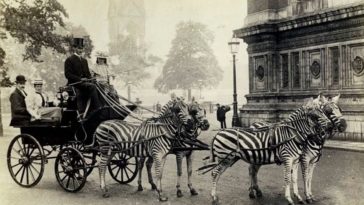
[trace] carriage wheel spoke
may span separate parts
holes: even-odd
[[[123,181],[124,175],[122,170],[121,172],[121,176],[120,174],[121,178],[121,181]],[[121,171],[121,168],[120,169]]]
[[[26,183],[29,184],[29,169],[30,168],[26,167]]]
[[[20,153],[21,149],[17,150],[16,151],[15,147],[12,147],[12,150],[16,153],[21,157],[22,157],[22,154]]]
[[[127,169],[123,169],[123,170],[125,173],[128,180],[130,178],[128,172],[127,174]]]
[[[17,163],[17,164],[11,166],[11,168],[13,168],[17,166],[21,165],[21,163]]]
[[[29,171],[32,177],[33,181],[35,181],[35,178],[31,168],[31,165],[29,168]]]
[[[40,174],[40,173],[31,163],[30,166],[38,173],[36,174]]]
[[[112,171],[119,167],[120,166],[118,166],[114,164],[110,166],[114,166],[115,167],[111,168]]]
[[[32,149],[30,153],[29,154],[30,157],[36,149]],[[38,155],[39,155],[39,154],[38,153]]]
[[[115,175],[118,176],[121,169],[121,168],[117,166],[117,168],[119,168],[116,173]]]
[[[63,183],[63,182],[67,176],[66,173],[63,177],[63,178],[60,179],[61,182]]]
[[[22,155],[26,155],[25,154],[19,141],[20,140],[15,141],[17,142],[18,146],[20,149],[18,151],[20,155],[20,151],[22,151]]]
[[[69,187],[70,177],[71,176],[65,175],[68,177],[67,180],[66,187]]]
[[[25,166],[21,166],[15,174],[15,176],[16,178],[19,173],[24,167]]]
[[[22,184],[24,176],[25,170],[25,166],[24,169],[23,169],[20,181],[21,185]]]
[[[129,173],[133,173],[133,171],[128,167],[125,168],[131,172]]]

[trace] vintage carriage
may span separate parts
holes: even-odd
[[[124,106],[118,103],[116,98],[108,93],[103,89],[101,95],[105,105],[91,114],[85,121],[78,118],[79,114],[77,109],[76,94],[75,88],[70,86],[60,88],[57,96],[60,101],[59,108],[61,114],[59,118],[47,119],[26,123],[25,125],[19,126],[21,132],[10,142],[7,154],[7,164],[11,176],[16,183],[23,187],[31,187],[36,185],[41,180],[46,165],[50,159],[55,159],[55,174],[58,182],[65,191],[74,192],[79,191],[85,184],[87,175],[89,175],[95,166],[98,150],[93,144],[93,134],[98,125],[105,120],[118,119],[122,120],[130,114],[136,107],[135,105],[128,105]],[[137,171],[137,158],[129,158],[125,155],[120,153],[111,160],[108,166],[110,174],[114,179],[120,183],[129,183],[136,177]],[[128,169],[128,175],[122,175],[119,169]],[[101,90],[103,87],[96,83]]]
[[[86,120],[79,120],[76,99],[76,90],[71,86],[61,88],[58,94],[60,101],[59,107],[62,113],[60,119],[47,119],[29,123],[19,127],[21,133],[13,139],[10,143],[7,154],[7,162],[9,171],[11,176],[16,183],[23,187],[31,187],[36,185],[41,179],[43,175],[46,163],[51,159],[55,159],[54,169],[57,181],[62,188],[69,192],[76,192],[82,189],[85,184],[87,176],[92,172],[93,168],[97,167],[96,162],[96,158],[101,152],[102,146],[98,145],[94,140],[94,134],[97,128],[102,122],[115,119],[122,120],[129,115],[133,116],[133,110],[138,106],[134,105],[121,105],[116,97],[104,87],[96,82],[97,87],[105,105],[92,113],[89,116]],[[138,158],[129,156],[128,151],[139,145],[144,141],[133,142],[123,142],[129,144],[127,149],[113,149],[111,156],[107,163],[108,170],[112,178],[121,184],[125,184],[134,180],[137,175],[138,169]],[[172,152],[187,150],[200,150],[207,149],[207,145],[196,139],[180,139],[175,140],[177,146],[173,148]],[[180,144],[188,145],[181,149]]]

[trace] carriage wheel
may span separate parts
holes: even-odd
[[[82,189],[86,182],[87,174],[86,163],[81,153],[77,150],[71,147],[68,147],[61,150],[57,156],[55,162],[55,172],[56,178],[61,187],[65,190],[69,192],[76,192]]]
[[[7,154],[7,161],[8,169],[14,181],[21,186],[29,188],[36,185],[41,179],[43,175],[44,171],[45,159],[43,150],[39,142],[32,136],[25,134],[20,134],[13,139],[10,143]]]
[[[131,157],[125,154],[121,153],[116,153],[113,157],[108,165],[108,169],[110,174],[114,180],[122,184],[126,184],[134,180],[137,175],[138,167],[138,161],[136,157]]]
[[[72,147],[81,152],[84,158],[86,165],[86,176],[89,176],[91,173],[96,163],[96,159],[97,153],[95,151],[91,150],[90,151],[86,150],[85,149],[84,145],[80,143],[72,143],[71,146]]]

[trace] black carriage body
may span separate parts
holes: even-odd
[[[28,134],[34,137],[42,146],[53,145],[64,145],[72,141],[75,141],[75,138],[76,128],[72,126],[54,126],[37,125],[37,126],[20,127],[21,134]],[[23,143],[27,144],[30,142],[25,142]]]

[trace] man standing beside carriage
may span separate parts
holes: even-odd
[[[66,59],[64,67],[65,68],[64,72],[66,77],[68,81],[68,85],[74,86],[76,90],[77,100],[77,106],[79,111],[83,119],[94,110],[98,109],[101,105],[96,86],[90,81],[92,78],[88,65],[87,60],[82,57],[83,50],[84,46],[84,38],[74,38],[72,46],[73,47],[74,53]],[[90,104],[86,103],[90,98]]]

